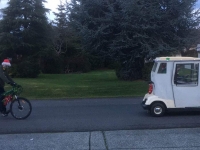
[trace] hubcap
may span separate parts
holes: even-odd
[[[162,108],[160,106],[156,106],[154,109],[154,113],[157,114],[161,114],[162,112]]]

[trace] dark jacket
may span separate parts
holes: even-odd
[[[11,78],[6,72],[6,70],[5,72],[1,66],[0,67],[0,87],[3,88],[4,88],[6,82],[7,83],[9,84],[14,82]]]

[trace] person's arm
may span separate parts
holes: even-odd
[[[7,77],[6,78],[11,82],[9,83],[15,83],[11,77],[6,73],[3,74]]]
[[[14,81],[12,79],[10,80],[7,78],[3,71],[2,67],[0,67],[0,78],[5,82],[8,84],[9,84]]]

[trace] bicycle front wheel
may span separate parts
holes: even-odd
[[[18,97],[18,98],[11,102],[10,109],[11,114],[14,118],[19,119],[25,119],[30,115],[32,111],[32,106],[28,99],[22,97]]]

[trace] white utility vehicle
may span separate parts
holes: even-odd
[[[200,58],[190,57],[159,57],[155,59],[155,62],[151,72],[151,81],[149,84],[149,89],[148,93],[144,97],[142,103],[142,107],[150,112],[154,116],[162,116],[167,110],[171,109],[175,109],[200,108],[200,82],[199,78],[200,78],[199,74]]]

